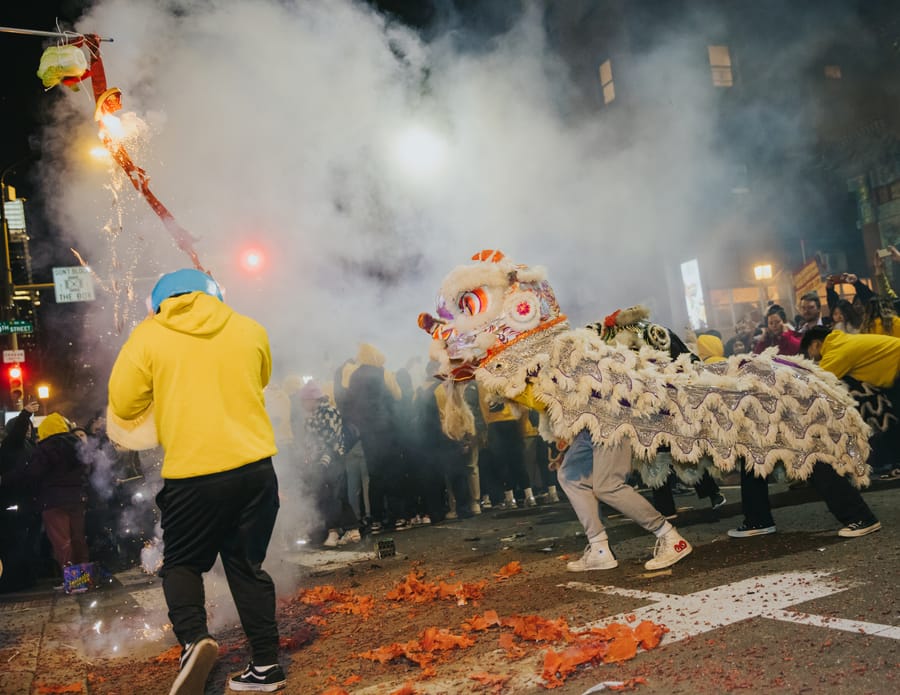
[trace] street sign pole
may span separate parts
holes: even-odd
[[[17,165],[14,164],[4,170],[0,176],[0,225],[2,225],[2,250],[3,258],[2,279],[0,279],[0,317],[4,318],[11,317],[12,275],[10,259],[8,223],[5,213],[5,206],[7,194],[5,179],[7,174]],[[11,338],[11,349],[18,349],[17,336],[13,334]]]

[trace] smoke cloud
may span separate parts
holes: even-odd
[[[112,0],[98,3],[78,26],[116,39],[102,46],[109,84],[122,89],[124,108],[141,128],[127,143],[135,161],[150,174],[153,191],[197,239],[199,258],[226,288],[228,302],[268,327],[280,373],[323,373],[352,354],[361,340],[377,343],[395,368],[426,349],[427,336],[414,326],[417,312],[430,309],[442,275],[481,248],[499,248],[520,262],[546,265],[565,309],[589,320],[657,293],[639,268],[660,250],[703,228],[696,205],[706,182],[725,167],[710,143],[714,96],[701,78],[682,81],[679,102],[626,124],[598,117],[596,109],[573,108],[577,96],[565,62],[550,48],[538,6],[529,6],[508,31],[473,50],[462,50],[456,33],[439,34],[429,43],[364,6],[349,2],[142,2]],[[67,163],[64,180],[54,179],[56,212],[107,289],[95,326],[111,328],[110,354],[144,312],[142,301],[158,274],[188,264],[151,211],[119,173],[85,163],[82,150],[71,147],[73,131],[88,141],[94,139],[91,98],[84,92],[61,99],[57,125],[46,138],[66,146],[58,161]],[[679,35],[637,59],[633,77],[647,93],[671,94],[671,80],[698,47]],[[240,270],[240,250],[259,247],[267,258],[258,278]]]

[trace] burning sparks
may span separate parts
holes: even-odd
[[[101,117],[100,122],[102,125],[100,133],[101,140],[108,136],[115,141],[119,141],[125,139],[126,135],[125,129],[120,118],[107,114]]]
[[[90,148],[89,153],[91,157],[97,160],[106,162],[111,161],[111,156],[108,150],[104,146],[98,145]]]

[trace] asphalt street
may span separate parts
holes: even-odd
[[[337,686],[349,693],[393,693],[410,681],[417,693],[544,693],[539,652],[513,661],[495,647],[468,650],[441,662],[433,676],[423,679],[414,664],[369,665],[358,661],[358,653],[418,631],[418,621],[458,621],[481,609],[565,619],[572,630],[647,619],[668,628],[659,646],[626,662],[579,667],[555,691],[563,694],[601,692],[590,688],[624,682],[645,693],[783,692],[788,693],[893,693],[900,690],[900,616],[897,585],[900,578],[900,481],[876,481],[864,496],[884,525],[880,532],[858,539],[837,538],[838,524],[811,489],[770,488],[778,534],[739,540],[725,534],[741,521],[737,489],[724,488],[730,502],[715,513],[692,495],[676,497],[680,511],[676,524],[695,549],[691,556],[668,570],[647,573],[642,564],[652,550],[653,538],[624,518],[607,518],[612,546],[621,564],[614,571],[566,573],[564,561],[577,557],[586,542],[568,503],[486,513],[470,519],[366,538],[359,545],[335,550],[293,548],[282,542],[272,546],[267,564],[282,597],[296,596],[298,590],[323,585],[379,596],[413,570],[429,577],[488,578],[486,593],[475,605],[442,607],[440,614],[420,609],[403,614],[390,606],[366,621],[356,616],[329,616],[330,628],[306,633],[291,624],[292,603],[279,605],[289,693],[320,693]],[[117,573],[109,586],[71,597],[46,586],[0,597],[0,693],[166,693],[174,673],[174,639],[168,627],[159,579],[135,569]],[[247,654],[224,583],[214,571],[207,582],[211,629],[220,639],[221,657],[206,692],[224,693],[226,675],[239,669]],[[484,690],[469,678],[478,671],[504,675],[504,685]],[[493,583],[498,569],[516,560],[524,571],[500,583]],[[377,541],[396,549],[393,557],[377,557]]]

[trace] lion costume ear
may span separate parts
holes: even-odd
[[[471,258],[471,260],[477,261],[498,263],[505,258],[505,254],[498,250],[490,249],[486,249],[474,254]]]

